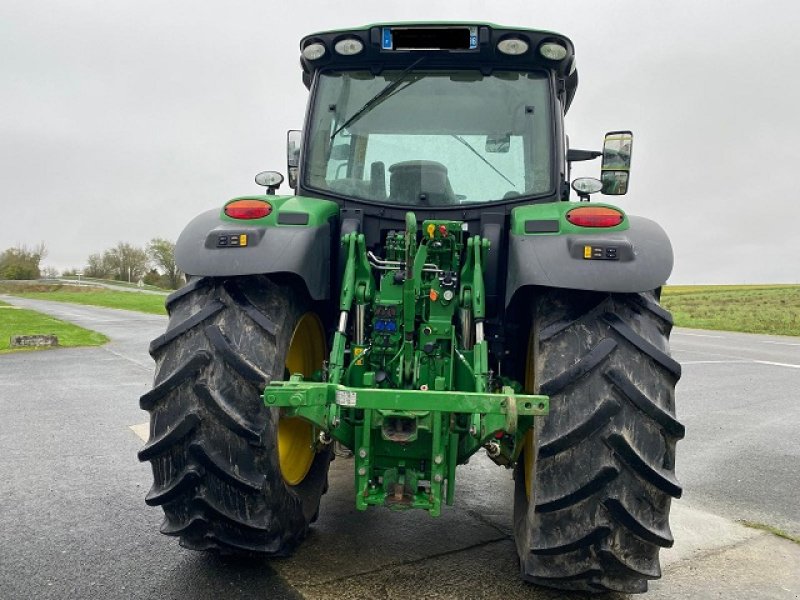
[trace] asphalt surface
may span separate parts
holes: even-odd
[[[138,397],[152,386],[152,363],[146,351],[149,340],[164,332],[165,317],[107,309],[4,297],[5,301],[43,311],[108,335],[113,341],[105,346],[0,355],[0,598],[190,598],[217,600],[222,594],[235,598],[433,597],[573,598],[519,582],[510,528],[511,480],[508,472],[477,456],[460,470],[455,508],[446,508],[438,520],[420,512],[397,513],[377,508],[360,514],[353,507],[351,462],[340,458],[332,466],[330,491],[323,499],[320,518],[307,541],[293,558],[281,560],[225,560],[180,549],[175,540],[158,534],[161,510],[145,506],[143,499],[152,481],[149,467],[135,459],[142,442],[130,428],[148,420],[138,406]],[[800,410],[794,396],[800,384],[800,339],[676,329],[672,352],[684,365],[684,376],[678,387],[678,414],[687,427],[687,437],[678,445],[678,476],[685,488],[684,498],[672,505],[676,547],[663,553],[664,579],[653,583],[648,598],[797,598],[800,593],[800,546],[730,522],[737,519],[757,521],[800,534],[797,425]]]
[[[797,431],[800,420],[800,337],[769,336],[683,329],[676,329],[671,339],[672,354],[683,366],[683,376],[677,387],[677,410],[679,419],[687,426],[687,436],[678,446],[676,469],[678,478],[684,486],[684,501],[736,520],[750,520],[775,526],[800,537],[800,468],[800,436]]]

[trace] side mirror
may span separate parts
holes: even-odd
[[[287,133],[287,164],[288,184],[292,189],[296,189],[298,181],[298,171],[302,138],[302,131],[298,130],[289,130]]]
[[[601,170],[601,179],[603,184],[602,193],[606,195],[623,195],[628,192],[633,136],[631,131],[614,131],[606,134],[603,147],[603,154]]]

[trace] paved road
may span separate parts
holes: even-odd
[[[147,419],[138,406],[138,397],[152,386],[152,361],[146,351],[149,340],[164,331],[165,317],[85,306],[3,298],[10,303],[33,308],[106,334],[114,340],[105,346],[0,355],[0,599],[25,598],[189,598],[216,600],[222,596],[292,598],[289,588],[267,565],[235,565],[208,556],[182,551],[173,540],[155,534],[162,518],[142,503],[152,479],[148,466],[137,462],[136,453],[143,443],[128,427]]]
[[[40,279],[39,282],[44,283],[54,282],[64,284],[85,286],[100,287],[117,291],[123,291],[140,293],[165,296],[171,292],[156,289],[140,288],[137,286],[125,285],[124,283],[116,284],[112,282],[108,282],[91,279],[80,281],[69,279],[55,278],[53,279]]]
[[[152,481],[148,466],[137,463],[135,453],[143,443],[129,427],[146,421],[137,399],[151,385],[152,363],[146,353],[147,342],[165,329],[164,317],[91,307],[3,297],[5,301],[38,309],[109,335],[114,341],[102,347],[0,355],[0,565],[0,598],[181,598],[216,599],[222,595],[245,598],[407,597],[429,592],[445,597],[570,598],[526,585],[517,580],[515,551],[509,537],[511,481],[507,472],[478,457],[461,470],[455,508],[448,508],[439,520],[420,513],[395,513],[379,509],[357,514],[352,503],[352,463],[340,458],[333,464],[330,493],[323,499],[322,514],[309,539],[293,559],[233,561],[181,550],[173,539],[158,534],[159,510],[144,506],[143,498]],[[652,584],[648,598],[796,598],[799,593],[800,546],[731,524],[729,519],[751,519],[800,532],[800,518],[794,496],[800,485],[796,468],[798,452],[793,429],[799,415],[792,393],[800,387],[800,344],[800,339],[680,330],[672,340],[676,357],[686,365],[679,389],[679,415],[687,426],[687,437],[679,446],[678,468],[686,496],[673,507],[676,548],[664,553],[665,579]]]
[[[687,426],[687,436],[678,446],[677,474],[685,489],[684,500],[735,519],[752,520],[776,526],[800,537],[800,468],[800,436],[797,431],[800,424],[800,338],[677,329],[672,336],[672,353],[683,364],[683,377],[678,387],[678,416]]]

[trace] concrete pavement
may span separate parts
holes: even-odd
[[[145,350],[150,339],[163,332],[166,320],[154,315],[3,297],[4,301],[46,312],[108,335],[113,341],[104,347],[53,350],[0,356],[0,556],[0,598],[217,598],[221,595],[248,598],[407,597],[411,595],[446,598],[579,598],[533,587],[518,580],[515,550],[510,537],[511,475],[479,456],[460,469],[456,505],[437,520],[418,512],[396,513],[381,509],[357,513],[352,500],[352,461],[340,458],[333,463],[330,488],[311,536],[294,557],[282,560],[225,560],[179,549],[175,540],[158,534],[161,513],[142,502],[151,481],[149,466],[138,463],[135,454],[142,442],[130,427],[145,422],[147,415],[138,409],[138,396],[151,386],[152,364]],[[791,404],[800,369],[761,364],[754,360],[793,364],[793,346],[755,343],[754,337],[722,334],[732,339],[698,338],[677,331],[672,343],[677,358],[687,362],[679,389],[679,413],[687,428],[687,437],[678,447],[678,474],[685,488],[685,499],[673,504],[674,548],[662,553],[664,578],[652,584],[648,598],[800,598],[800,546],[734,523],[733,518],[748,518],[791,528],[799,520],[792,499],[797,489],[791,464],[794,437],[770,454],[769,440],[781,437],[788,426],[742,392],[754,388],[790,422],[794,417]],[[788,481],[758,486],[759,467]],[[730,483],[734,474],[755,485]],[[700,363],[722,359],[750,362]],[[738,435],[744,425],[756,434]]]

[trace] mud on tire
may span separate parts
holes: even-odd
[[[674,475],[676,441],[684,437],[684,428],[675,418],[674,389],[682,369],[669,355],[668,338],[673,323],[670,314],[658,305],[657,293],[609,294],[561,290],[541,291],[535,301],[528,355],[534,391],[550,396],[550,412],[537,426],[538,461],[528,461],[524,455],[515,467],[514,528],[522,576],[532,582],[550,587],[593,592],[615,591],[634,593],[647,591],[647,581],[660,577],[658,549],[674,544],[668,521],[671,499],[680,497],[682,490]],[[526,477],[533,477],[531,495],[526,494]],[[534,477],[530,462],[536,462]]]
[[[302,540],[318,510],[320,498],[327,481],[330,452],[327,447],[316,453],[306,477],[295,486],[288,486],[281,475],[277,444],[278,409],[266,409],[260,395],[269,379],[284,379],[285,359],[296,322],[311,305],[304,290],[272,282],[265,277],[253,276],[227,279],[198,278],[166,299],[169,319],[168,331],[151,342],[150,351],[156,362],[155,387],[140,398],[141,408],[150,412],[150,439],[138,454],[141,461],[150,460],[155,481],[145,500],[149,505],[162,507],[165,514],[161,532],[180,537],[180,544],[190,549],[282,555],[288,553]]]

